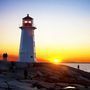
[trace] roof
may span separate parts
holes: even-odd
[[[32,20],[33,18],[29,16],[29,14],[27,14],[27,16],[22,19],[26,20],[24,19],[28,19]]]

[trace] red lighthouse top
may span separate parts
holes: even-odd
[[[31,20],[33,19],[33,18],[29,16],[29,14],[27,14],[27,16],[22,19],[25,20],[29,20],[27,19]]]
[[[23,27],[32,27],[33,25],[33,18],[28,15],[30,14],[27,14],[27,16],[23,18]]]

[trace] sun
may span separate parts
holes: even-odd
[[[54,64],[60,64],[62,61],[62,59],[54,58],[55,59],[51,59],[50,62]]]
[[[53,62],[55,64],[59,64],[60,63],[59,59],[54,59]]]

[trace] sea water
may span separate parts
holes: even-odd
[[[62,63],[71,67],[77,68],[78,64],[80,66],[78,67],[82,70],[83,70],[87,72],[90,72],[90,63]]]

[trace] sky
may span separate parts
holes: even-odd
[[[2,58],[2,54],[5,52],[7,52],[11,60],[13,59],[17,60],[18,58],[20,41],[21,33],[21,31],[19,27],[22,26],[22,18],[26,16],[28,14],[32,17],[34,18],[34,26],[38,27],[37,28],[35,31],[35,46],[37,61],[51,61],[57,59],[62,61],[63,62],[90,62],[90,0],[0,0],[0,58]]]

